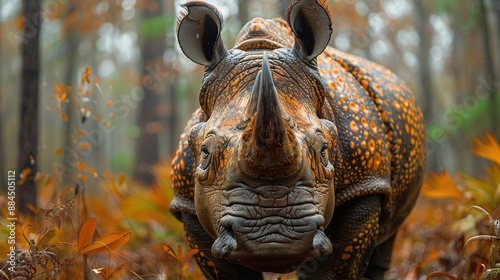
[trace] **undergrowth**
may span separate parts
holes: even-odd
[[[201,274],[190,257],[195,251],[191,251],[183,239],[182,225],[168,212],[168,202],[174,197],[169,182],[169,164],[163,163],[156,168],[158,183],[149,188],[122,179],[123,175],[107,175],[102,181],[99,190],[87,191],[79,190],[74,186],[61,190],[56,180],[42,184],[43,193],[53,193],[45,209],[34,209],[33,215],[19,216],[17,225],[16,260],[15,271],[10,271],[5,259],[0,262],[0,279],[191,279],[202,279]],[[7,213],[2,213],[0,239],[7,240],[9,232],[5,230]],[[181,259],[173,258],[170,250],[171,244],[186,252]],[[9,252],[10,245],[1,242],[0,254],[5,257]],[[42,196],[39,200],[48,199]]]
[[[500,258],[499,254],[500,198],[500,145],[492,134],[485,133],[483,137],[476,137],[473,141],[472,153],[489,161],[489,165],[485,166],[485,175],[479,179],[466,174],[459,174],[454,177],[444,170],[440,172],[428,174],[425,179],[420,198],[415,208],[398,233],[393,260],[393,266],[387,275],[389,279],[420,279],[426,276],[430,279],[456,279],[467,280],[471,279],[496,280],[500,279],[498,275]]]
[[[91,121],[104,128],[111,126],[115,117],[112,110],[104,116],[92,111],[92,103],[104,102],[110,109],[114,102],[107,99],[99,84],[99,80],[87,66],[81,73],[81,79],[76,93],[70,94],[71,86],[54,83],[53,104],[49,109],[65,122],[73,120],[77,129],[75,135],[71,135],[71,141],[75,147],[77,156],[69,163],[75,171],[68,186],[63,185],[61,176],[67,166],[57,162],[52,172],[32,174],[30,169],[21,170],[17,191],[22,191],[22,187],[28,175],[34,176],[37,183],[37,194],[39,209],[30,204],[31,213],[24,215],[18,213],[15,230],[15,265],[9,265],[11,244],[4,242],[9,236],[7,205],[8,201],[5,195],[0,194],[0,256],[0,279],[202,279],[201,273],[190,256],[198,251],[189,249],[184,239],[182,226],[168,210],[168,206],[173,196],[170,180],[170,163],[161,163],[154,170],[157,180],[152,186],[145,186],[128,179],[124,174],[114,174],[104,171],[99,171],[86,164],[82,155],[87,154],[92,145],[85,136],[86,132],[82,125]],[[177,256],[170,251],[172,244],[180,250],[187,248],[182,256]],[[60,147],[54,150],[54,157],[62,157],[64,149]],[[67,106],[71,107],[69,112],[75,116],[71,119],[63,108]]]

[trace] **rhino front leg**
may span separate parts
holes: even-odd
[[[395,241],[396,233],[386,241],[380,245],[375,248],[373,252],[367,269],[363,277],[373,280],[380,280],[384,279],[385,272],[389,269],[393,247]]]
[[[199,249],[201,252],[195,255],[196,260],[203,273],[207,279],[228,280],[240,279],[243,280],[255,280],[262,279],[262,273],[253,271],[243,266],[230,263],[227,260],[213,257],[211,253],[211,249],[214,239],[204,230],[199,221],[197,216],[187,212],[182,212],[182,220],[184,224],[186,235],[191,247]]]
[[[333,246],[333,251],[331,255],[321,258],[311,260],[302,265],[299,271],[299,279],[350,279],[355,280],[362,278],[370,260],[370,257],[375,247],[379,226],[379,218],[381,210],[381,198],[378,194],[373,196],[365,197],[349,203],[339,209],[327,230],[327,234],[331,241]]]

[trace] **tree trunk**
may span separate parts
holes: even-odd
[[[241,27],[249,21],[249,16],[248,9],[249,1],[245,0],[239,0],[238,3],[238,20],[240,21]]]
[[[67,122],[63,122],[64,152],[63,159],[70,158],[71,151],[77,150],[76,146],[73,142],[71,136],[76,134],[76,124],[79,120],[75,120],[76,115],[73,111],[77,110],[77,108],[72,107],[74,92],[77,86],[73,86],[73,81],[75,81],[76,57],[78,45],[77,37],[77,33],[74,27],[74,23],[70,25],[66,23],[65,37],[66,59],[66,66],[65,70],[64,83],[70,86],[74,89],[67,92],[67,99],[71,102],[65,106],[64,109],[68,118]],[[74,171],[67,163],[64,167],[62,180],[61,184],[65,185],[76,182],[76,167]],[[72,14],[76,12],[75,0],[70,0],[66,6],[65,16],[68,20]]]
[[[166,61],[166,70],[170,78],[165,81],[167,82],[165,95],[167,100],[167,107],[166,116],[164,116],[164,121],[166,122],[165,129],[167,133],[167,149],[166,154],[169,156],[173,154],[178,146],[180,132],[181,133],[184,126],[179,124],[179,115],[177,110],[178,106],[178,100],[176,95],[177,79],[177,72],[173,66],[174,62],[173,58]],[[176,18],[175,9],[175,0],[168,0],[165,2],[166,6],[166,16],[170,18]],[[168,37],[166,46],[167,50],[174,51],[177,44],[176,37],[172,32]],[[174,26],[168,26],[169,30],[174,30]]]
[[[491,102],[490,111],[490,115],[492,119],[493,126],[492,129],[497,136],[500,136],[500,126],[496,125],[499,120],[500,122],[500,111],[498,110],[500,89],[496,83],[500,83],[500,69],[497,68],[498,62],[494,59],[498,59],[493,52],[493,49],[495,37],[500,38],[491,30],[495,28],[490,27],[490,13],[487,9],[485,0],[479,0],[480,10],[480,24],[482,32],[485,55],[485,59],[487,74],[488,90],[490,93]],[[492,14],[496,15],[497,25],[500,28],[499,18],[500,14],[500,1],[492,1],[493,3],[491,7],[493,9]]]
[[[165,69],[162,58],[165,50],[165,32],[150,34],[144,34],[141,51],[142,55],[142,86],[144,94],[144,98],[139,107],[138,122],[141,132],[136,145],[136,164],[133,178],[147,185],[151,185],[155,180],[153,169],[154,165],[158,163],[159,159],[159,139],[158,134],[161,127],[160,119],[158,113],[160,97],[160,93],[164,88],[164,84],[162,80]],[[155,0],[149,0],[144,2],[143,18],[143,22],[153,17],[162,16],[163,8],[163,1]]]
[[[424,2],[425,1],[417,1],[415,5],[417,12],[416,17],[415,15],[416,24],[419,35],[421,41],[418,55],[419,63],[419,75],[421,95],[421,100],[423,100],[423,104],[421,104],[423,114],[426,120],[431,120],[433,116],[433,101],[434,91],[431,70],[429,62],[431,43],[428,38],[432,38],[432,32],[429,23],[429,14]],[[428,154],[428,170],[438,170],[438,153],[435,147]],[[436,146],[436,143],[427,143]]]
[[[2,182],[0,189],[1,192],[6,193],[5,191],[7,191],[7,187],[5,183],[7,179],[5,173],[6,175],[7,170],[5,168],[5,164],[6,160],[5,159],[4,150],[3,150],[5,145],[4,142],[5,141],[3,137],[3,123],[4,122],[0,121],[0,182]],[[0,25],[0,61],[4,61],[2,56],[2,45],[3,41],[2,34],[4,34],[3,25]],[[5,103],[0,104],[0,120],[5,120],[4,115],[5,114],[4,109]],[[0,67],[0,92],[3,92],[2,85],[2,72],[1,74],[2,67]],[[1,15],[2,5],[0,5],[0,13]]]
[[[496,49],[500,48],[500,0],[494,0],[496,1],[492,1],[493,7],[496,23],[496,33],[497,31],[496,38]],[[495,85],[495,93],[497,97],[496,98],[496,103],[493,103],[493,108],[500,108],[500,97],[497,96],[500,95],[500,53],[499,55],[497,51],[496,55],[496,59],[497,59],[496,63],[497,75],[495,81],[494,79]],[[500,139],[500,129],[498,125],[497,126],[496,136]],[[497,119],[492,123],[496,123],[500,121],[499,117],[500,113],[497,109]]]
[[[24,40],[22,44],[22,64],[20,126],[19,144],[18,165],[18,172],[24,176],[21,181],[25,180],[24,184],[17,189],[18,205],[20,213],[26,214],[30,213],[28,206],[30,204],[36,207],[36,187],[34,179],[37,171],[36,164],[36,160],[38,140],[38,131],[37,126],[38,112],[39,72],[39,32],[41,28],[41,0],[23,0],[23,7],[24,23],[23,32]]]

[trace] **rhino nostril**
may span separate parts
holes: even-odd
[[[236,249],[237,243],[235,237],[234,239],[234,234],[231,228],[228,228],[224,227],[221,231],[220,235],[218,237],[213,244],[211,249],[212,255],[218,258],[227,258],[230,253]]]
[[[329,239],[325,234],[322,228],[320,228],[322,227],[318,228],[316,233],[313,239],[313,247],[314,249],[313,256],[316,257],[324,256],[329,254],[332,253],[333,247]]]

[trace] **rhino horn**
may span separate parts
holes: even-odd
[[[256,76],[252,92],[252,94],[244,112],[243,119],[244,122],[248,122],[255,114],[258,102],[260,85],[261,85],[261,77],[262,71],[259,71]]]
[[[293,130],[293,123],[288,117],[284,108],[280,101],[273,79],[268,59],[264,52],[261,70],[257,76],[252,95],[245,111],[245,117],[251,120],[243,132],[239,155],[240,168],[249,175],[257,177],[274,178],[281,178],[290,176],[296,173],[299,169],[301,165],[301,160],[298,143]]]

